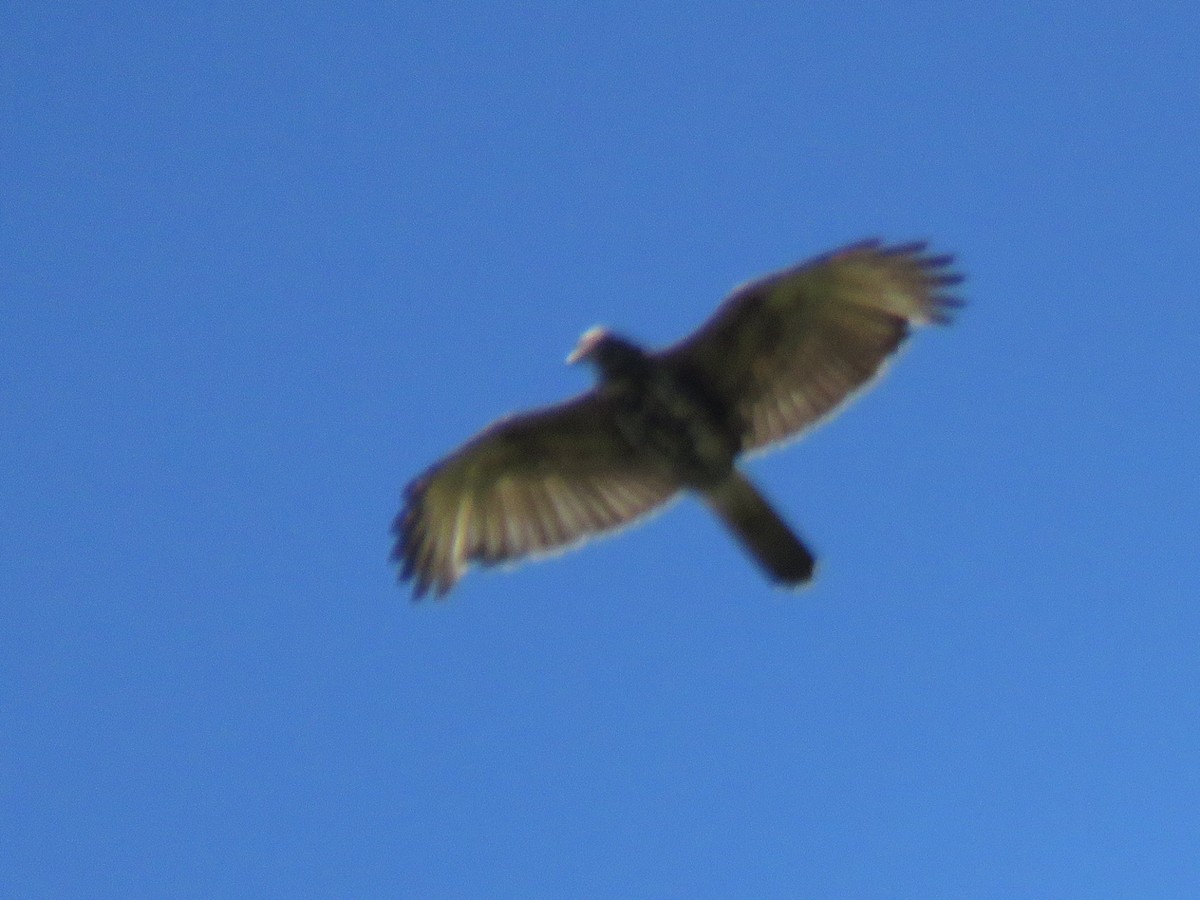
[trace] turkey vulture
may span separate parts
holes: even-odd
[[[688,490],[702,498],[775,583],[796,587],[811,579],[815,558],[735,464],[741,455],[784,441],[828,415],[877,374],[914,324],[945,323],[961,301],[945,292],[962,278],[950,270],[951,256],[927,254],[924,242],[888,246],[865,240],[736,288],[701,329],[669,348],[652,352],[601,327],[587,331],[567,362],[589,361],[598,371],[597,387],[564,403],[500,419],[410,483],[393,527],[401,580],[413,579],[416,599],[433,589],[439,598],[449,592],[471,563],[498,564],[562,550],[589,537],[625,526]]]

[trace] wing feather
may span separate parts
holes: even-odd
[[[397,539],[392,557],[401,562],[401,579],[414,579],[417,598],[432,590],[439,596],[447,594],[471,563],[496,564],[559,550],[594,535],[620,528],[666,503],[680,490],[677,481],[657,463],[631,446],[618,429],[610,398],[595,390],[567,403],[500,420],[425,472],[405,489],[405,504],[392,527]]]
[[[961,301],[946,292],[962,278],[948,269],[953,257],[927,254],[924,242],[887,246],[867,240],[749,283],[735,290],[696,333],[658,355],[709,389],[716,400],[734,411],[743,429],[743,450],[754,450],[789,438],[833,411],[874,378],[916,324],[945,323]]]

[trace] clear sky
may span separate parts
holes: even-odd
[[[1190,3],[402,3],[6,3],[0,21],[0,895],[16,897],[1200,897],[1200,289],[1200,6]],[[920,331],[878,387],[805,441],[750,463],[750,473],[821,557],[815,585],[796,595],[773,590],[698,503],[688,500],[644,526],[550,562],[468,575],[449,602],[413,604],[387,564],[388,528],[405,481],[499,415],[570,396],[591,379],[561,362],[585,327],[603,322],[655,346],[695,328],[736,282],[862,237],[923,238],[959,257],[969,304],[952,328]]]

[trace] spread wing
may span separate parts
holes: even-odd
[[[674,497],[680,486],[671,476],[635,450],[620,434],[609,398],[595,390],[565,403],[498,421],[407,485],[404,506],[392,527],[397,539],[392,558],[402,563],[401,579],[414,579],[418,599],[433,587],[437,596],[445,596],[473,561],[494,564],[559,550],[588,537],[626,525]]]
[[[924,242],[886,247],[867,240],[738,287],[697,332],[660,354],[663,361],[689,372],[737,415],[744,427],[743,450],[751,450],[788,438],[828,413],[873,378],[904,339],[911,324],[948,323],[950,311],[962,303],[944,292],[962,279],[948,269],[952,257],[927,255]]]

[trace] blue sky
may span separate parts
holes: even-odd
[[[255,896],[584,897],[1182,897],[1200,893],[1200,611],[1196,257],[1200,248],[1200,8],[1185,3],[712,3],[708,4],[250,4],[8,4],[0,22],[0,782],[0,894],[25,897]],[[959,257],[969,305],[952,328],[920,332],[880,386],[807,440],[749,465],[752,475],[819,553],[818,581],[798,596],[774,591],[698,504],[686,502],[645,526],[550,562],[468,576],[447,604],[412,604],[387,565],[388,526],[404,482],[500,414],[564,398],[590,382],[560,362],[586,327],[603,322],[654,345],[693,329],[736,282],[872,234],[893,240],[925,237]]]

